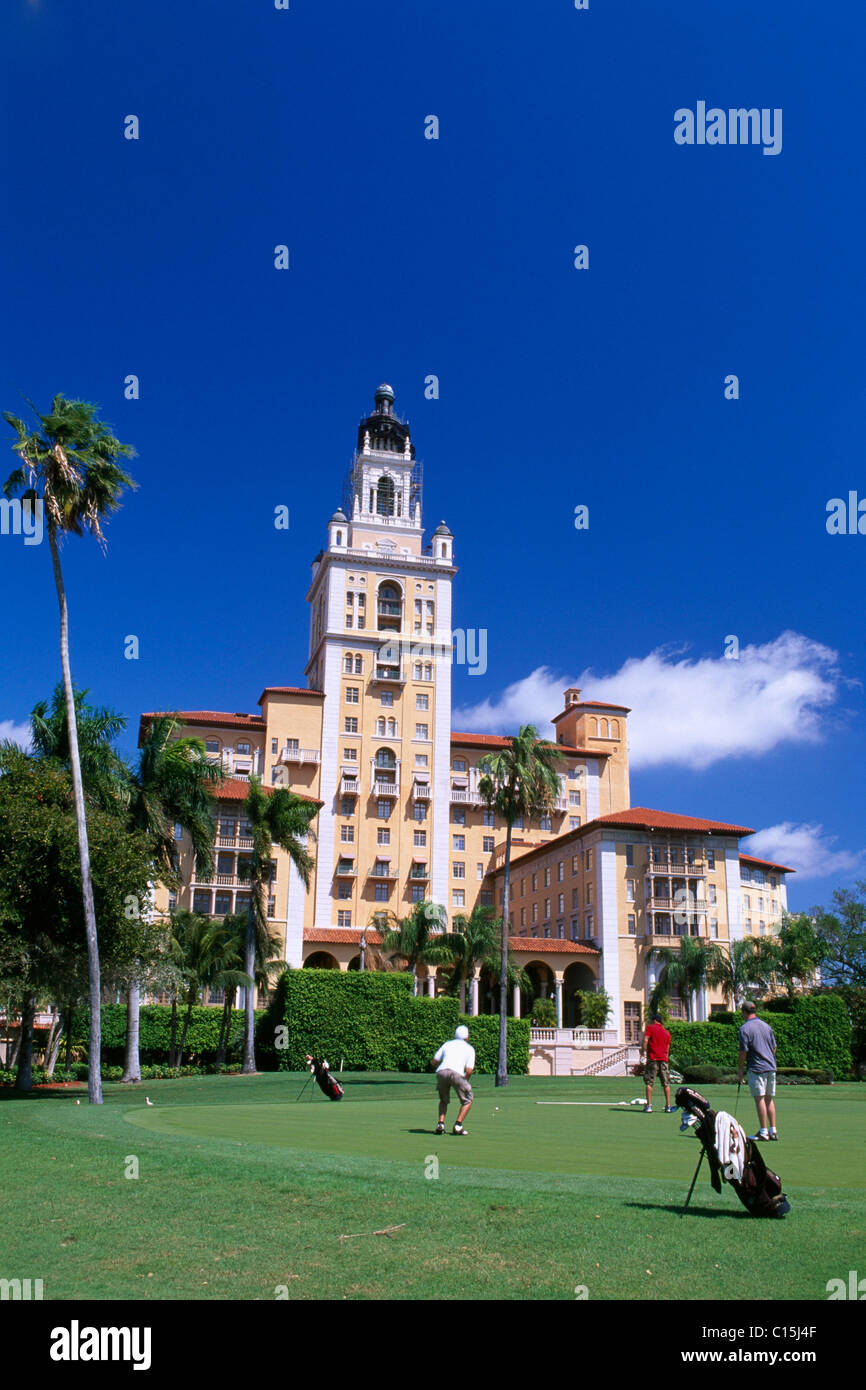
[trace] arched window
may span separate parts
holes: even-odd
[[[362,674],[363,670],[363,659],[361,655],[356,655],[355,657],[354,674]]]
[[[596,737],[601,737],[601,726],[600,721],[597,717],[595,720],[596,730]]]
[[[344,658],[344,672],[351,674],[353,670],[353,653],[347,653]]]
[[[376,723],[376,732],[377,736],[384,736],[385,732],[385,721],[384,717],[378,717]]]
[[[377,751],[375,758],[375,765],[377,768],[396,769],[396,757],[392,749],[382,748]]]
[[[396,737],[396,720],[390,717],[387,722],[387,731],[389,736]]]
[[[618,739],[620,736],[619,725],[619,720],[613,720],[610,725],[612,734],[613,737]]]
[[[393,479],[383,474],[378,483],[376,497],[376,514],[393,517],[395,509],[395,491]]]

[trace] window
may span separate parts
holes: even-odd
[[[354,602],[354,593],[348,592],[346,596],[346,602],[348,606],[353,606]]]
[[[715,916],[710,919],[710,934],[712,938],[718,938],[718,920]]]
[[[377,818],[386,820],[390,818],[391,810],[391,804],[389,799],[383,798],[377,801]]]
[[[387,902],[390,895],[389,885],[375,884],[375,901],[380,902]]]
[[[271,740],[271,752],[272,756],[277,754],[278,748],[278,740],[275,738]]]
[[[425,898],[425,888],[423,884],[412,884],[410,887],[411,901],[414,903],[422,902]]]
[[[457,907],[461,907],[465,906],[465,890],[453,890],[452,895],[452,906]]]
[[[465,850],[465,835],[453,835],[452,840],[452,850],[461,852]]]
[[[357,604],[359,608],[365,607],[366,597],[364,593],[358,593],[357,598]]]
[[[415,766],[419,768],[428,768],[429,762],[428,755],[424,754],[415,754]]]
[[[552,828],[552,823],[550,815],[542,815],[540,818],[540,831],[550,831]]]
[[[353,615],[350,613],[345,616],[345,627],[350,630],[353,626]]]
[[[236,749],[238,755],[245,756],[250,756],[251,747],[250,742],[243,742],[238,742]]]
[[[774,890],[777,886],[777,875],[770,875],[770,885]]]
[[[747,909],[750,908],[750,894],[744,894],[743,897],[744,905]]]
[[[485,828],[495,828],[495,818],[494,811],[488,808],[483,810],[482,823]]]
[[[564,874],[564,866],[563,861],[559,861],[557,865],[557,881],[562,883]]]
[[[494,906],[494,897],[493,890],[486,890],[482,889],[480,895],[480,904],[486,906]]]
[[[353,703],[357,704],[359,701],[359,687],[347,687],[345,692],[346,702],[349,703]]]
[[[462,862],[455,862],[453,865],[453,877],[460,879],[465,878],[465,864]]]
[[[544,886],[549,888],[551,880],[551,871],[549,867],[544,868]]]
[[[341,825],[341,842],[346,843],[354,843],[354,825]]]
[[[717,900],[717,892],[716,885],[712,884],[709,887],[709,902],[715,904]]]
[[[537,903],[532,905],[532,922],[537,924],[538,918],[538,907]]]
[[[455,758],[453,764],[453,771],[463,773],[467,772],[467,763],[465,759],[461,758]]]
[[[634,845],[628,844],[625,846],[626,856],[626,865],[632,868],[634,863],[633,846]]]
[[[525,907],[520,909],[520,923],[521,927],[525,927],[526,923],[526,911]]]
[[[177,907],[178,898],[176,892],[170,892],[168,896],[168,905],[170,911],[174,911]]]
[[[483,863],[476,863],[476,876],[478,880],[483,880],[484,876],[484,868]]]
[[[520,881],[520,896],[523,897],[525,896],[525,889],[526,879],[522,878]]]
[[[641,1023],[641,1004],[634,1002],[625,1002],[624,1007],[624,1041],[629,1044],[640,1044],[642,1032]]]
[[[206,739],[205,744],[207,754],[218,754],[219,750],[219,741],[215,739]]]
[[[586,902],[587,906],[591,905],[593,900],[593,885],[589,882],[586,886]]]
[[[380,845],[390,845],[390,828],[377,828],[377,843]]]
[[[380,698],[382,708],[392,708],[394,704],[394,699],[393,692],[383,692]]]
[[[338,921],[337,922],[338,927],[351,927],[351,911],[342,910],[338,910],[337,917]]]
[[[577,874],[579,870],[579,856],[575,854],[572,858],[572,875]]]
[[[635,884],[633,879],[626,879],[626,901],[630,903],[635,903]]]
[[[569,805],[572,807],[579,807],[581,803],[579,791],[569,791]]]
[[[591,939],[593,936],[593,916],[590,912],[585,915],[584,931],[585,935],[585,939]]]
[[[514,819],[513,828],[523,829],[524,827],[523,816],[519,816]]]
[[[707,865],[708,869],[712,870],[715,869],[715,854],[713,849],[707,849],[706,853]]]
[[[223,916],[232,912],[232,897],[231,893],[223,892],[217,892],[215,896],[215,915]]]
[[[572,889],[572,910],[579,908],[579,893],[577,888]]]
[[[558,896],[558,908],[557,910],[559,915],[562,915],[564,911],[564,895],[560,893]]]
[[[544,904],[544,915],[545,919],[549,919],[550,915],[550,899],[545,897]]]
[[[752,934],[752,922],[751,918],[746,918],[746,929],[747,933]]]
[[[636,919],[635,914],[627,914],[627,926],[628,934],[632,936],[636,935]]]
[[[343,748],[343,757],[344,761],[357,761],[357,748]]]
[[[494,836],[484,836],[482,840],[483,853],[492,853],[494,850]]]
[[[574,830],[580,827],[580,816],[570,816],[569,819],[569,829]]]
[[[584,854],[585,868],[588,872],[592,869],[593,855],[593,849],[587,849]]]
[[[452,823],[465,826],[466,822],[466,815],[465,808],[457,806],[452,808]]]
[[[353,653],[346,653],[344,658],[343,669],[345,673],[351,674],[353,670]]]
[[[211,909],[211,893],[198,890],[193,894],[193,912],[197,914],[206,915],[210,915]]]
[[[346,717],[344,723],[344,733],[358,733],[358,718],[354,716],[352,717]]]
[[[341,805],[340,814],[346,816],[353,814],[354,807],[352,798],[347,796],[341,799]]]
[[[570,924],[570,934],[571,940],[576,941],[579,939],[579,921],[577,917],[572,917]]]
[[[429,709],[429,695],[427,694],[416,693],[416,710],[421,711],[425,711]]]
[[[413,809],[413,817],[415,821],[422,821],[426,820],[427,812],[426,804],[422,802],[415,802]]]
[[[538,878],[537,873],[533,873],[531,877],[531,888],[534,893],[537,889],[537,882]]]
[[[429,726],[427,724],[417,723],[415,727],[415,738],[421,740],[428,740],[428,730]]]

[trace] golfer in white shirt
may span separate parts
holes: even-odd
[[[444,1133],[446,1113],[452,1087],[456,1092],[460,1101],[460,1108],[452,1133],[464,1137],[467,1133],[462,1123],[473,1101],[473,1094],[469,1081],[475,1066],[475,1051],[468,1043],[469,1030],[461,1024],[456,1031],[455,1038],[443,1044],[433,1058],[433,1063],[437,1065],[437,1085],[440,1102],[436,1134]]]

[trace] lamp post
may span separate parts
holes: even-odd
[[[366,936],[363,931],[359,941],[360,955],[360,971],[365,971],[365,955],[367,944]]]

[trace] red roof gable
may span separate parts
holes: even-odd
[[[257,702],[260,706],[263,704],[265,696],[269,694],[288,694],[318,698],[324,698],[324,692],[316,689],[296,687],[284,687],[270,686],[264,688]]]
[[[250,790],[250,782],[243,779],[228,778],[219,788],[214,791],[213,795],[215,800],[224,800],[241,801],[245,800]],[[316,798],[297,792],[292,793],[300,800],[321,807],[324,803]],[[271,794],[275,788],[263,785],[261,789],[266,794]]]
[[[266,729],[262,716],[236,712],[232,713],[203,710],[196,711],[173,711],[149,712],[141,715],[142,722],[160,718],[172,718],[186,724],[224,725],[235,728]]]
[[[740,836],[754,834],[754,830],[747,827],[698,818],[642,807],[636,807],[627,810],[598,817],[587,825],[610,824],[632,825],[651,830],[675,830],[694,833],[715,833]]]
[[[768,861],[740,852],[739,857],[740,860],[766,868],[775,869],[785,872],[797,872],[793,868],[776,863],[772,861]]]

